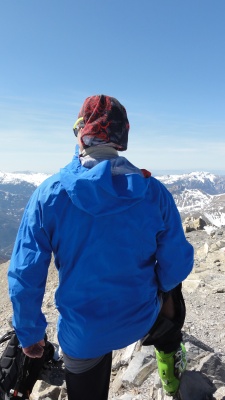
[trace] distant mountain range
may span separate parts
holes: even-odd
[[[201,217],[214,226],[219,227],[225,224],[225,176],[216,175],[206,172],[192,172],[192,173],[176,175],[164,175],[156,176],[168,189],[172,194],[175,200],[182,218],[188,216]],[[41,173],[24,172],[8,173],[0,172],[0,263],[10,259],[15,238],[24,209],[31,195],[39,184],[50,175]]]
[[[12,250],[19,224],[27,202],[37,186],[50,175],[45,174],[25,172],[27,173],[6,173],[0,172],[0,263],[1,263],[10,259]]]
[[[216,175],[206,172],[191,172],[193,173],[178,175],[165,175],[156,177],[167,187],[167,189],[172,193],[182,218],[188,215],[197,217],[200,216],[208,222],[208,223],[218,227],[225,225],[225,176]]]

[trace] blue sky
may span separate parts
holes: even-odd
[[[0,20],[0,139],[0,170],[8,172],[29,170],[41,172],[56,172],[71,160],[76,142],[73,135],[72,127],[81,106],[86,97],[96,94],[107,94],[117,98],[126,107],[131,126],[128,151],[122,154],[139,167],[150,169],[154,175],[160,171],[225,171],[225,0],[219,0],[82,0],[9,0],[0,0],[1,9]]]

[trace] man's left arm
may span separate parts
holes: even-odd
[[[192,270],[194,262],[194,253],[192,245],[186,240],[182,225],[181,218],[172,196],[165,188],[163,191],[163,200],[162,205],[164,224],[164,230],[158,234],[157,239],[156,266],[155,270],[158,279],[159,289],[166,292],[172,289],[184,280],[185,280]]]

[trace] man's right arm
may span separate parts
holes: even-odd
[[[40,204],[38,200],[39,190],[36,190],[30,200],[25,210],[17,236],[14,247],[8,272],[9,295],[13,306],[13,324],[22,347],[26,348],[40,341],[44,338],[46,326],[47,326],[46,320],[41,310],[48,270],[51,258],[51,246],[43,228],[42,219],[42,212]]]

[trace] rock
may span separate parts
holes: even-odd
[[[144,363],[145,357],[144,353],[138,352],[131,361],[124,374],[122,378],[122,382],[125,387],[134,385],[134,382],[140,370]]]
[[[184,232],[186,233],[197,230],[203,230],[206,225],[206,222],[200,217],[196,219],[195,219],[192,217],[188,217],[184,220],[183,224]]]
[[[205,376],[199,372],[193,371],[186,371],[183,375],[181,379],[180,387],[179,391],[180,399],[183,400],[206,400],[212,398],[212,394],[216,391],[216,389],[210,380]]]
[[[111,389],[113,393],[117,393],[122,386],[123,384],[122,380],[124,373],[124,369],[120,369],[113,380],[111,384]]]
[[[149,376],[152,372],[156,370],[157,366],[156,360],[152,358],[149,362],[145,364],[141,367],[136,375],[135,379],[133,381],[134,386],[141,386],[143,383]]]
[[[58,400],[67,400],[67,391],[65,381],[61,388],[60,394]]]
[[[191,279],[187,278],[183,283],[183,288],[187,289],[186,290],[189,294],[196,291],[201,284],[201,279],[195,279],[193,276]]]
[[[208,243],[205,243],[204,246],[201,247],[197,250],[196,255],[199,258],[197,259],[204,260],[205,260],[209,251],[209,248]]]
[[[218,400],[225,400],[225,386],[221,387],[214,393],[213,399]]]
[[[217,241],[210,246],[209,251],[209,252],[213,252],[218,250],[221,249],[225,248],[225,240],[221,240]]]
[[[121,364],[124,365],[128,364],[130,361],[136,346],[136,343],[134,343],[125,348],[125,350],[122,354],[121,359]]]
[[[119,399],[120,400],[133,400],[133,396],[132,396],[128,394],[126,394],[122,395]]]
[[[221,384],[220,386],[224,386],[222,384],[225,383],[225,364],[222,362],[220,357],[216,354],[209,354],[204,358],[200,361],[198,369],[206,375],[212,379],[219,381]]]
[[[37,387],[34,388],[31,394],[30,399],[33,400],[57,400],[59,399],[60,391],[60,387],[52,386],[47,386],[45,390],[41,391],[37,390]]]

